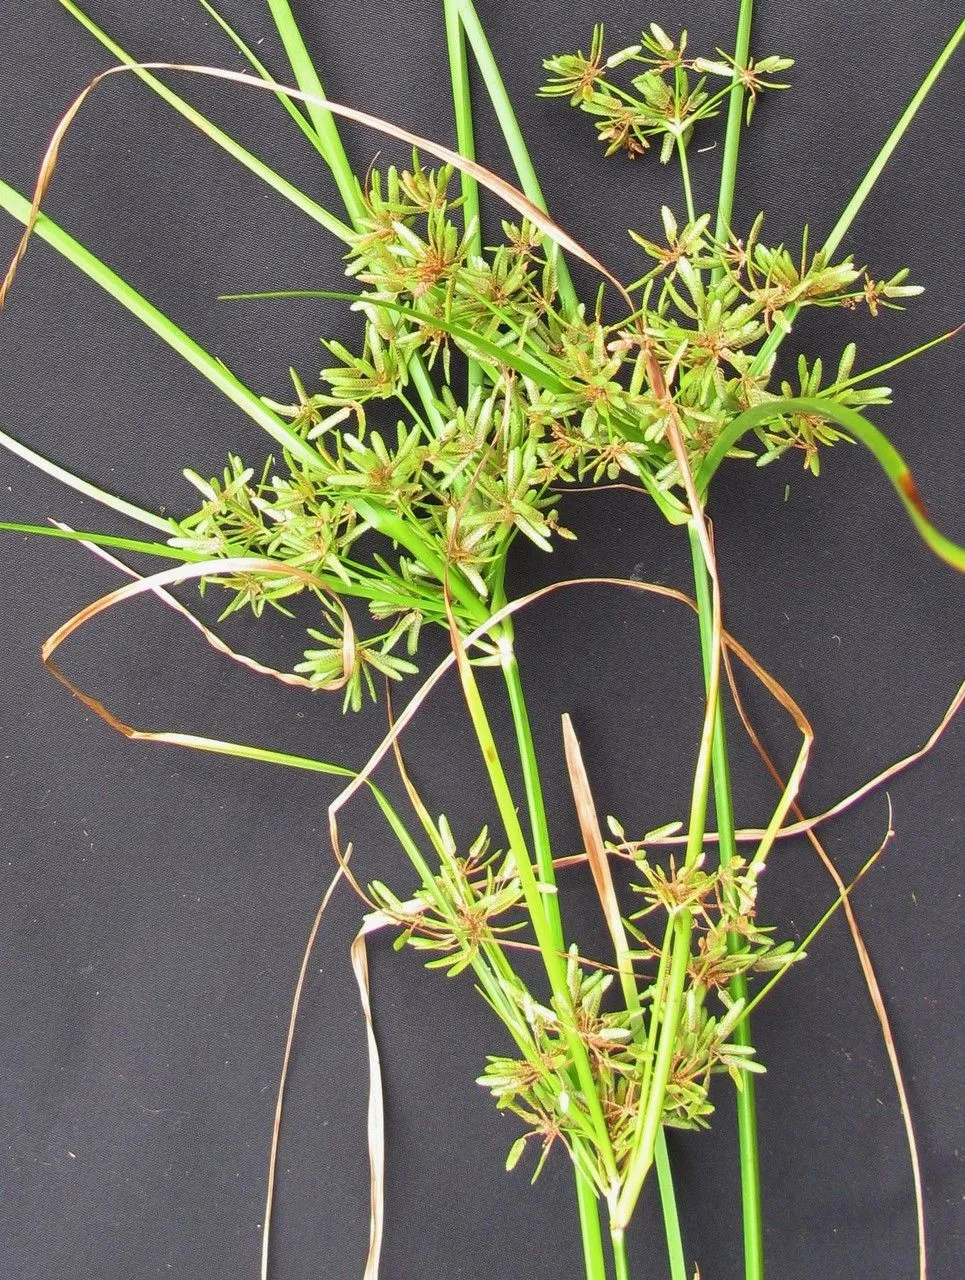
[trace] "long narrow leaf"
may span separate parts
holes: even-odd
[[[94,544],[98,546],[111,547],[138,553],[173,559],[183,562],[199,561],[204,558],[201,554],[159,543],[127,538],[99,533],[83,532],[41,525],[25,524],[16,522],[0,521],[0,530],[4,531],[58,538]]]
[[[168,534],[176,532],[172,521],[107,492],[75,475],[64,468],[46,458],[0,429],[0,445],[57,481],[141,523]],[[0,204],[4,193],[0,189]]]
[[[34,230],[38,235],[97,283],[201,373],[290,453],[308,466],[318,466],[318,455],[279,416],[274,413],[221,362],[211,355],[164,314],[92,253],[45,215],[38,214]],[[0,206],[27,226],[30,219],[31,204],[6,183],[0,180]]]
[[[963,19],[940,53],[887,138],[849,202],[822,246],[822,252],[829,258],[833,255],[851,226],[899,143],[943,70],[965,36],[965,19]]]
[[[879,365],[834,384],[835,392],[859,385],[885,373],[907,361],[920,355],[940,344],[956,337],[965,329],[965,325],[959,325],[954,329],[941,334]]]
[[[941,52],[882,146],[861,182],[821,247],[821,251],[829,260],[838,248],[879,178],[891,156],[914,119],[938,78],[965,35],[965,20],[963,20]],[[779,347],[800,309],[800,305],[794,304],[785,310],[787,326],[775,327],[756,355],[750,370],[752,374],[765,368],[770,357]]]
[[[507,366],[533,381],[538,385],[560,395],[567,389],[566,384],[544,365],[536,363],[512,348],[506,348],[459,324],[437,316],[421,312],[417,308],[389,300],[375,299],[354,293],[325,290],[280,290],[276,291],[222,295],[222,300],[231,301],[271,300],[316,298],[368,304],[397,313],[414,322],[442,330],[488,358],[496,367]]]
[[[302,93],[309,115],[322,146],[322,151],[334,177],[350,220],[358,226],[364,216],[365,210],[358,184],[350,164],[330,107],[324,101],[326,95],[320,78],[312,60],[288,0],[268,0],[268,5],[282,41],[298,86]],[[284,90],[284,86],[275,85],[273,91],[277,93]]]
[[[343,242],[347,242],[352,234],[351,228],[255,156],[138,63],[71,0],[57,0],[63,7],[119,61],[129,67],[146,84],[165,101],[208,137],[256,176]]]
[[[934,553],[957,569],[965,571],[965,549],[944,536],[929,518],[909,467],[899,452],[881,431],[855,410],[834,404],[819,398],[789,398],[770,401],[750,408],[733,420],[721,434],[705,459],[696,478],[700,490],[705,493],[714,474],[726,455],[748,431],[775,417],[795,413],[818,415],[833,419],[864,445],[874,456],[891,483],[922,538]]]
[[[528,148],[521,130],[497,61],[472,0],[456,0],[468,40],[481,73],[522,189],[531,202],[541,210],[547,210],[547,204]],[[578,299],[566,263],[560,258],[557,264],[558,285],[565,309],[571,314],[577,309]]]
[[[745,86],[739,74],[735,71],[734,80],[728,94],[728,105],[715,228],[715,238],[723,244],[730,235],[739,151],[744,114]],[[748,66],[753,13],[753,0],[741,0],[735,39],[734,62],[736,68]],[[722,268],[714,268],[713,279],[722,277]]]
[[[224,32],[255,73],[264,80],[270,80],[274,77],[238,32],[208,0],[198,0],[204,9]],[[324,145],[314,127],[295,103],[286,95],[278,94],[278,101],[315,148],[324,156]]]

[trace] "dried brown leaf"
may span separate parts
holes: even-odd
[[[470,176],[502,200],[556,244],[592,267],[617,289],[633,311],[633,303],[620,281],[610,270],[513,185],[489,169],[449,148],[377,116],[295,88],[246,73],[205,65],[157,62],[113,66],[94,77],[75,99],[58,124],[44,155],[24,232],[0,289],[0,310],[4,304],[17,270],[25,254],[45,194],[53,177],[64,136],[90,93],[108,77],[138,70],[179,72],[218,79],[277,94],[324,109],[335,115],[411,145]]]
[[[595,805],[580,747],[570,716],[565,713],[562,718],[566,764],[582,837],[591,873],[617,957],[623,956],[628,948],[618,900]]]

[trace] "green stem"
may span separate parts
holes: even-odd
[[[310,101],[306,104],[314,135],[314,141],[333,173],[344,205],[355,229],[359,230],[364,222],[366,211],[362,192],[347,156],[338,122],[331,112]],[[324,88],[287,0],[267,0],[282,40],[299,89],[304,93],[325,99]],[[421,354],[416,352],[409,361],[409,368],[427,416],[438,431],[443,425],[437,406],[433,386]]]
[[[445,24],[458,153],[469,159],[476,160],[475,138],[465,34],[459,14],[458,0],[444,0]],[[473,258],[483,257],[483,248],[479,184],[469,173],[461,172],[460,176],[463,205],[464,226],[467,232],[472,229],[470,253]],[[468,359],[469,391],[483,384],[486,378],[477,360]]]
[[[499,944],[484,940],[472,962],[472,969],[485,996],[499,1016],[522,1053],[531,1062],[536,1061],[531,1038],[520,1024],[519,1012],[510,994],[521,983]],[[574,1165],[586,1280],[607,1280],[605,1255],[596,1193],[590,1180]],[[407,828],[376,787],[370,781],[369,786],[418,874],[426,891],[435,902],[442,915],[446,916],[451,907]],[[410,788],[410,800],[423,827],[439,854],[443,853],[438,831],[417,793]]]
[[[408,367],[428,421],[437,435],[441,433],[445,425],[444,418],[438,407],[436,392],[424,360],[420,352],[415,352],[409,361]]]
[[[625,1234],[622,1229],[612,1229],[611,1234],[611,1241],[614,1263],[614,1272],[615,1280],[630,1280],[629,1264],[626,1249]]]
[[[501,665],[509,700],[518,747],[536,862],[541,882],[548,885],[555,885],[555,873],[545,805],[531,725],[525,701],[518,662],[514,652],[507,647],[507,654]],[[558,894],[550,893],[545,896],[545,906],[548,924],[559,954],[566,952]],[[508,647],[513,642],[509,619],[502,626]]]
[[[696,220],[695,209],[685,143],[682,136],[678,134],[676,141],[688,219],[691,224]]]
[[[836,898],[811,929],[800,941],[792,955],[757,992],[742,1011],[741,1020],[747,1019],[758,1004],[763,1001],[794,966],[794,959],[805,957],[812,942],[825,927],[851,894],[865,875],[877,861],[883,850],[879,848],[864,864],[842,894]]]
[[[535,852],[543,883],[555,883],[550,837],[531,726],[525,703],[517,658],[514,653],[502,663],[518,743]],[[673,1280],[686,1280],[683,1250],[675,1197],[663,1129],[657,1137],[657,1168],[671,1270]],[[596,1250],[595,1241],[601,1241],[599,1214],[595,1193],[576,1170],[577,1191],[585,1254],[589,1243]],[[640,1015],[641,1008],[626,939],[616,956],[624,998],[628,1011]],[[550,895],[545,902],[550,925],[557,933],[561,953],[565,946],[558,895]],[[638,1017],[635,1030],[638,1037],[643,1035],[642,1020]],[[593,1241],[588,1242],[585,1233],[588,1226],[593,1233]],[[592,1197],[592,1220],[590,1220],[587,1196]],[[503,630],[512,626],[508,619]],[[509,628],[507,638],[511,642],[512,634]]]
[[[572,1010],[572,1002],[566,978],[565,960],[555,944],[554,934],[550,926],[546,900],[550,896],[541,892],[499,752],[471,665],[464,654],[459,654],[458,668],[465,700],[516,867],[526,907],[531,920],[552,994],[560,1013],[561,1034],[571,1059],[587,1110],[587,1119],[593,1131],[596,1148],[610,1183],[615,1187],[618,1177],[614,1153],[586,1048],[566,1014]]]
[[[517,174],[521,188],[527,197],[542,210],[547,211],[546,202],[529,151],[522,134],[498,64],[472,0],[456,0],[465,32],[482,75]],[[579,301],[566,263],[558,246],[552,245],[549,251],[555,255],[557,283],[564,313],[571,316],[577,311]]]
[[[724,242],[730,234],[736,183],[736,176],[745,100],[745,88],[737,74],[730,90],[719,190],[715,234],[718,241]],[[746,67],[748,63],[753,12],[753,0],[741,0],[735,43],[734,59],[738,67]],[[718,266],[712,274],[712,283],[722,276],[723,268]]]
[[[650,1094],[660,1028],[660,1018],[658,1014],[664,1005],[674,932],[674,919],[668,918],[660,951],[660,958],[651,1001],[652,1015],[648,1034],[647,1047],[644,1057],[644,1071],[640,1082],[641,1116]]]
[[[660,1193],[668,1255],[671,1273],[671,1280],[689,1280],[686,1265],[669,1154],[667,1147],[665,1127],[661,1126],[656,1139],[654,1155]]]
[[[738,1132],[742,1195],[745,1279],[764,1280],[763,1246],[763,1225],[755,1084],[752,1074],[745,1071],[737,1097]],[[737,855],[727,739],[719,691],[712,753],[714,790],[720,861],[722,867],[729,865]],[[694,531],[690,538],[705,681],[709,685],[711,671],[712,625],[713,609],[709,581],[701,547]],[[742,974],[734,977],[728,986],[732,1000],[745,1003],[748,997],[747,978]],[[733,1039],[739,1045],[751,1047],[752,1038],[749,1019],[743,1019],[733,1031]],[[727,939],[728,951],[733,954],[744,950],[741,938],[730,932]]]
[[[690,947],[693,928],[693,916],[689,910],[682,910],[674,917],[666,993],[661,1014],[656,1056],[645,1106],[641,1110],[639,1124],[617,1209],[617,1223],[621,1228],[628,1223],[654,1159],[655,1147],[660,1130],[666,1092],[683,1004],[683,996],[690,956]]]
[[[669,943],[665,941],[661,956],[661,971],[653,1003],[652,1036],[659,1016],[660,1025],[655,1057],[645,1092],[641,1093],[641,1107],[615,1216],[617,1227],[625,1227],[629,1221],[654,1158],[655,1145],[661,1125],[667,1089],[682,1011],[694,924],[693,913],[684,907],[670,913],[668,923]],[[694,775],[684,867],[693,867],[703,849],[712,770],[712,752],[719,679],[719,656],[714,655],[704,721]],[[698,536],[697,515],[687,523],[691,538]],[[714,592],[714,612],[719,608],[719,596]],[[668,968],[665,989],[661,981],[664,969]],[[669,966],[665,963],[669,944]]]
[[[365,211],[358,183],[346,153],[339,130],[331,112],[310,101],[307,105],[308,114],[323,148],[323,154],[334,178],[347,213],[357,229],[363,220]],[[282,41],[299,89],[304,93],[324,99],[326,95],[288,0],[266,0]]]
[[[257,176],[344,242],[350,242],[353,230],[243,148],[148,72],[138,68],[135,60],[94,23],[70,0],[59,0],[98,40],[186,118]],[[360,196],[357,202],[349,189],[349,178],[356,193],[358,189],[347,159],[339,128],[331,112],[309,109],[310,123],[286,94],[278,93],[279,100],[336,174],[341,175],[340,190],[356,227],[364,211]],[[428,417],[438,430],[443,424],[436,403],[434,391],[422,356],[417,351],[409,361],[409,368]],[[199,1],[220,25],[263,79],[271,78],[266,68],[223,17],[205,0]],[[296,55],[298,46],[305,48],[296,27],[289,32],[286,44]],[[324,97],[321,81],[314,75],[316,90],[304,89]],[[317,127],[319,120],[328,122],[323,133]]]
[[[689,167],[686,151],[686,144],[683,133],[679,132],[676,135],[676,144],[689,223],[694,223],[696,218]],[[684,95],[685,90],[685,73],[681,67],[677,67],[675,71],[675,83],[678,96]]]
[[[510,649],[501,665],[510,704],[520,759],[534,850],[541,881],[546,884],[555,884],[551,841],[531,724],[525,700],[519,667],[515,652]],[[606,1280],[606,1266],[598,1200],[595,1188],[574,1164],[574,1174],[587,1280]],[[548,894],[544,900],[549,927],[560,955],[566,950],[558,894]],[[502,629],[508,644],[512,643],[511,620],[507,619]]]
[[[476,160],[475,138],[465,34],[460,17],[459,0],[444,0],[447,43],[458,153],[468,159]],[[472,239],[474,254],[482,254],[482,242],[479,183],[469,174],[464,172],[460,175],[465,227],[475,224],[476,229]]]
[[[606,1260],[601,1226],[598,1200],[593,1185],[574,1167],[578,1209],[586,1280],[607,1280]]]
[[[649,1066],[653,1059],[653,1033],[657,1023],[652,1021],[649,1031],[646,1026],[633,963],[633,958],[622,919],[608,919],[623,998],[634,1038],[641,1048],[641,1061],[645,1064],[641,1086],[641,1098],[645,1097],[649,1078]],[[674,1189],[664,1131],[661,1126],[656,1138],[658,1177],[668,1254],[673,1280],[685,1280],[685,1263]],[[616,1234],[611,1231],[614,1241],[622,1241],[622,1231]],[[594,811],[592,818],[594,824],[599,825]],[[658,990],[661,984],[658,977]]]

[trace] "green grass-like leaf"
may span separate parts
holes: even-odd
[[[231,137],[150,72],[136,65],[136,60],[94,22],[71,0],[57,0],[61,5],[120,62],[131,67],[134,73],[157,94],[208,137],[262,181],[343,242],[348,242],[352,233],[351,228],[272,169]]]
[[[203,556],[185,549],[179,549],[162,543],[152,542],[93,532],[83,532],[42,525],[0,521],[0,530],[91,543],[100,546],[110,547],[153,556],[175,559],[182,562],[192,562],[204,560]]]
[[[819,398],[791,398],[770,401],[747,410],[734,419],[723,431],[708,454],[696,477],[699,489],[705,493],[712,478],[725,456],[747,432],[769,420],[787,413],[801,413],[828,417],[842,426],[871,452],[885,473],[922,538],[934,553],[953,567],[965,572],[965,549],[942,534],[928,516],[907,463],[883,432],[856,411]]]

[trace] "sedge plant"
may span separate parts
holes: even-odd
[[[652,22],[631,46],[609,50],[603,24],[593,30],[588,51],[546,56],[543,92],[588,114],[605,150],[678,167],[679,207],[662,207],[658,231],[631,232],[642,262],[637,278],[623,283],[555,223],[473,0],[441,0],[454,110],[456,150],[330,101],[288,0],[267,0],[290,67],[273,73],[207,0],[199,1],[249,63],[249,73],[137,63],[72,0],[58,0],[125,68],[345,248],[345,287],[235,295],[232,301],[259,308],[299,295],[351,310],[362,330],[355,345],[322,336],[327,358],[319,381],[293,370],[290,402],[264,399],[40,210],[62,141],[85,95],[74,103],[48,152],[33,202],[0,182],[0,204],[27,229],[0,295],[5,298],[31,233],[43,238],[169,344],[271,437],[270,455],[243,458],[232,450],[214,478],[187,468],[195,505],[177,518],[142,509],[67,471],[3,432],[0,441],[22,459],[150,530],[150,539],[11,525],[180,562],[106,597],[50,638],[44,659],[90,615],[141,592],[191,580],[228,593],[224,613],[286,611],[296,596],[310,600],[314,615],[300,660],[281,678],[312,691],[337,693],[349,714],[386,700],[386,687],[417,688],[377,753],[362,769],[205,739],[132,730],[60,675],[87,704],[129,735],[343,775],[349,782],[330,809],[334,850],[377,923],[447,977],[468,973],[513,1047],[487,1057],[478,1082],[520,1124],[506,1167],[567,1158],[572,1165],[587,1280],[630,1280],[627,1237],[645,1189],[659,1196],[671,1280],[693,1277],[667,1143],[667,1130],[709,1127],[715,1076],[727,1076],[736,1090],[745,1280],[764,1280],[764,1231],[754,1081],[761,1070],[749,1013],[806,951],[758,918],[759,878],[792,818],[811,740],[804,712],[724,628],[721,584],[705,505],[724,461],[762,466],[795,452],[815,476],[826,449],[849,440],[869,449],[930,550],[962,570],[965,552],[932,525],[903,458],[865,414],[890,396],[848,341],[831,367],[802,351],[789,381],[777,360],[801,312],[863,309],[883,317],[919,292],[906,269],[881,275],[840,251],[844,236],[965,30],[954,32],[830,234],[818,245],[805,227],[794,246],[768,242],[763,214],[742,230],[733,223],[739,148],[761,97],[786,87],[793,60],[783,54],[751,55],[751,3],[741,0],[732,50],[699,50]],[[694,596],[641,582],[623,584],[695,610],[704,706],[684,824],[636,836],[598,812],[575,727],[564,721],[567,777],[611,950],[584,955],[556,873],[566,851],[555,846],[514,634],[510,563],[520,539],[544,553],[565,538],[567,491],[618,483],[635,487],[690,546]],[[443,668],[418,685],[426,632],[443,632],[488,786],[475,839],[463,845],[420,794],[402,755],[403,732]],[[802,731],[801,749],[768,822],[749,839],[734,815],[724,693],[733,663],[745,665]],[[325,208],[204,117],[180,92],[187,75],[221,76],[273,94],[332,174],[342,208]],[[372,794],[410,868],[358,885],[339,834],[340,809],[362,787]],[[341,137],[345,116],[411,144],[411,159],[355,172]],[[513,186],[478,162],[474,111],[484,95],[494,111],[516,173]],[[694,189],[689,156],[718,127],[721,159],[716,204]],[[409,807],[403,814],[375,780],[376,766],[395,759]],[[376,1213],[366,1275],[377,1275],[381,1227]],[[507,707],[515,741],[500,742],[493,724]],[[584,297],[575,281],[592,269],[600,279]],[[537,954],[538,979],[517,959]]]

